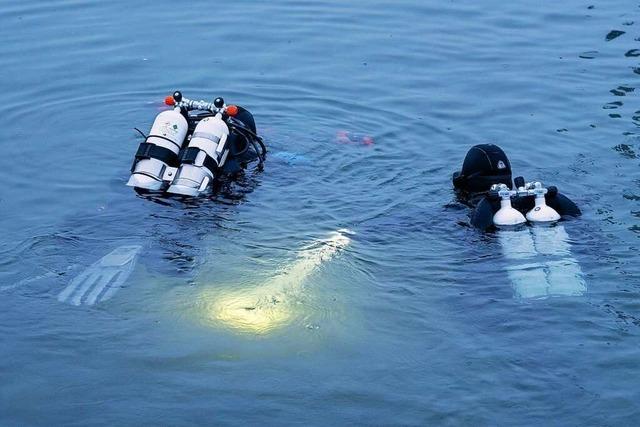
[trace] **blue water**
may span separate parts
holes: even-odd
[[[1,425],[542,425],[636,425],[640,416],[640,150],[637,84],[640,74],[640,3],[623,0],[566,1],[544,4],[528,1],[403,1],[150,2],[0,1],[0,85],[4,101],[0,109],[0,232],[0,414]],[[581,266],[587,291],[582,296],[517,299],[497,237],[469,228],[467,209],[456,202],[449,179],[471,145],[485,142],[498,143],[509,155],[516,174],[555,185],[579,204],[584,216],[564,223],[573,256]],[[171,199],[161,204],[138,196],[124,184],[139,138],[132,128],[148,129],[165,95],[177,89],[195,99],[222,96],[251,110],[271,152],[263,172],[249,170],[238,182],[195,204]],[[305,315],[267,334],[240,333],[207,320],[207,292],[258,284],[293,261],[301,249],[339,227],[353,230],[352,243],[309,277],[295,303]],[[143,253],[125,287],[106,303],[88,307],[59,303],[56,297],[72,278],[116,246],[142,244]]]

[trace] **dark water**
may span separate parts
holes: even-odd
[[[0,269],[0,425],[165,425],[272,424],[337,425],[636,425],[640,416],[640,193],[637,85],[640,74],[640,3],[619,0],[558,2],[358,1],[314,2],[104,2],[66,1],[0,2],[0,84],[4,99],[1,110]],[[449,180],[471,144],[494,141],[506,150],[517,174],[556,185],[580,205],[585,215],[563,224],[572,258],[579,264],[587,291],[577,296],[519,299],[498,235],[484,235],[466,226],[467,211],[456,202]],[[220,96],[251,109],[271,152],[263,173],[252,172],[211,199],[187,204],[174,199],[165,205],[138,197],[124,184],[139,139],[131,127],[148,128],[164,96],[178,88],[193,99]],[[292,262],[301,248],[343,226],[356,232],[347,248],[312,274],[292,303],[301,315],[285,326],[262,334],[239,333],[207,320],[208,295],[228,288],[242,292]],[[74,276],[118,245],[141,244],[144,252],[126,286],[104,305],[74,307],[55,298]],[[346,131],[356,143],[339,143]],[[358,143],[368,136],[374,145]]]

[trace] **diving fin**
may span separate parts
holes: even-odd
[[[143,246],[135,245],[125,245],[117,248],[103,257],[73,279],[69,284],[58,296],[58,301],[78,305],[84,304],[90,306],[110,299],[122,286],[126,281],[133,270]]]

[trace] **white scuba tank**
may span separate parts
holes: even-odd
[[[160,112],[155,119],[145,143],[141,144],[137,154],[135,163],[132,169],[132,174],[126,185],[151,190],[160,190],[163,184],[163,176],[167,168],[172,166],[166,163],[169,157],[177,156],[188,131],[188,124],[186,118],[177,109]]]
[[[513,192],[509,190],[507,186],[502,184],[492,187],[494,190],[498,190],[498,194],[501,198],[500,202],[501,206],[499,210],[494,214],[493,219],[494,224],[498,227],[503,226],[513,226],[525,223],[526,221],[525,217],[516,209],[511,206],[511,196]]]
[[[558,212],[546,204],[545,194],[547,193],[547,189],[543,188],[541,183],[535,182],[533,191],[535,194],[535,206],[526,215],[527,220],[532,221],[530,222],[547,223],[557,221],[561,218]]]
[[[229,135],[229,128],[222,118],[220,112],[213,117],[206,117],[197,124],[187,148],[183,154],[179,168],[167,192],[191,196],[195,196],[206,190],[215,175],[216,170],[224,165],[228,155],[227,139]]]
[[[493,218],[494,224],[499,227],[502,226],[512,226],[525,223],[526,221],[525,217],[519,211],[512,207],[510,199],[501,199],[501,207],[496,213]]]

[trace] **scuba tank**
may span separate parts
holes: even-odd
[[[492,187],[490,197],[495,198],[495,191],[500,199],[500,209],[493,215],[493,222],[495,226],[500,227],[517,225],[522,224],[528,221],[532,223],[551,223],[559,220],[561,217],[557,211],[546,204],[545,196],[549,191],[538,182],[518,186],[517,190],[509,190],[505,184],[497,184]],[[534,196],[534,206],[524,215],[518,210],[513,207],[511,201],[512,197],[521,198]],[[523,200],[519,200],[520,206],[526,205]],[[516,181],[525,180],[521,177],[517,177]]]
[[[134,159],[127,185],[133,187],[138,191],[166,191],[173,194],[195,196],[207,191],[214,180],[224,175],[231,175],[247,167],[248,163],[257,160],[261,168],[266,156],[266,148],[261,138],[256,134],[255,123],[252,114],[240,106],[226,105],[223,99],[219,97],[212,102],[188,100],[179,91],[165,98],[165,104],[173,106],[173,110],[161,112],[155,119],[149,134],[140,145]]]
[[[535,195],[535,206],[526,214],[526,219],[532,222],[552,222],[557,221],[561,218],[557,211],[546,204],[545,196],[548,192],[547,188],[543,188],[541,182],[534,182],[532,191]]]
[[[171,110],[162,112],[157,116],[145,141],[141,143],[135,156],[131,170],[132,174],[126,185],[151,190],[160,190],[163,185],[164,174],[170,168],[178,167],[178,155],[186,138],[189,126],[186,118],[179,111]]]
[[[526,220],[522,213],[512,207],[511,198],[512,193],[505,184],[499,184],[492,187],[493,191],[499,190],[497,194],[501,197],[500,204],[500,209],[493,215],[493,223],[497,226],[513,226],[525,223]]]
[[[206,117],[198,123],[187,146],[180,157],[180,165],[171,184],[168,189],[169,193],[195,196],[206,189],[209,183],[213,180],[218,168],[223,165],[229,153],[229,149],[226,146],[229,133],[229,128],[221,118],[221,112],[212,117]]]

